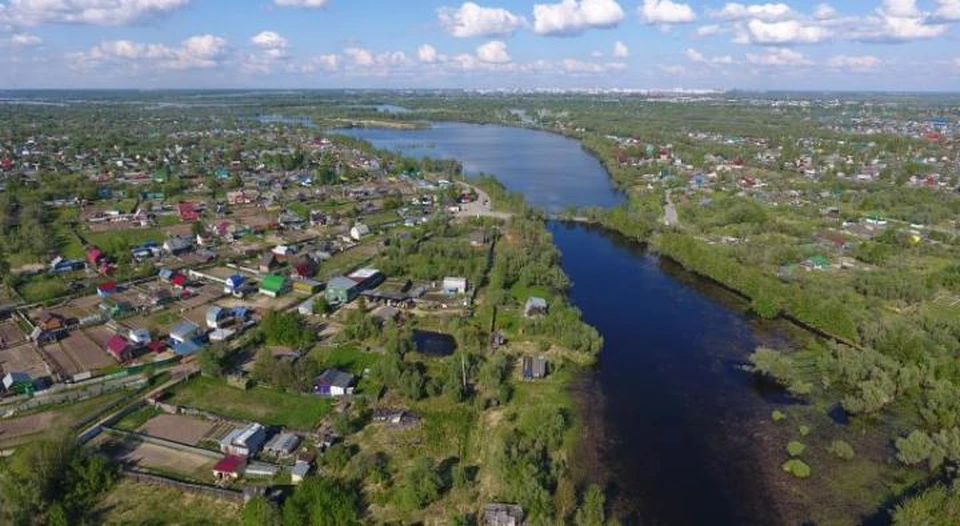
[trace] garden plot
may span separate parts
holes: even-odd
[[[74,331],[66,338],[60,342],[62,348],[68,352],[73,360],[80,366],[82,371],[87,370],[95,370],[116,365],[116,361],[104,350],[107,340],[114,334],[108,328],[100,326],[80,331]]]
[[[139,429],[140,433],[176,442],[195,446],[209,435],[217,427],[216,423],[205,419],[182,415],[161,414],[148,421]]]
[[[0,347],[17,345],[27,340],[27,336],[20,328],[14,320],[11,319],[0,322]]]
[[[31,343],[27,343],[8,348],[0,349],[0,372],[4,373],[11,372],[20,372],[28,374],[32,378],[44,377],[48,375],[48,370],[40,355]]]

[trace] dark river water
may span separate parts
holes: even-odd
[[[563,267],[574,283],[570,299],[582,310],[585,321],[599,329],[605,340],[598,367],[578,385],[586,433],[580,470],[609,488],[616,513],[630,524],[776,524],[782,522],[770,505],[770,495],[756,452],[765,448],[761,442],[773,408],[781,401],[777,392],[767,392],[738,367],[757,345],[785,345],[788,341],[785,325],[758,321],[746,314],[744,306],[727,292],[698,279],[669,262],[648,254],[643,246],[612,233],[586,226],[551,223],[549,227],[563,256]],[[535,204],[546,207],[617,205],[624,197],[614,190],[603,167],[573,141],[547,133],[509,127],[442,124],[427,130],[351,130],[350,134],[371,141],[376,147],[399,150],[412,156],[453,157],[462,160],[467,171],[491,173]]]

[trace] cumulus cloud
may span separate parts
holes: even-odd
[[[565,59],[559,62],[560,69],[566,73],[577,74],[595,74],[613,71],[619,71],[626,68],[626,64],[618,62],[596,63],[582,61],[574,59]]]
[[[278,6],[283,7],[317,8],[321,8],[325,7],[329,4],[329,0],[274,0],[273,3]]]
[[[676,24],[689,23],[696,20],[696,15],[693,9],[689,5],[681,3],[676,3],[670,0],[644,0],[642,5],[637,9],[642,20],[649,24]]]
[[[940,20],[949,21],[960,21],[960,0],[937,0],[937,4],[938,6],[935,12],[935,17]]]
[[[227,52],[227,40],[221,37],[208,34],[189,37],[176,47],[172,47],[162,44],[144,44],[126,40],[104,41],[87,51],[68,54],[67,58],[74,67],[82,69],[97,67],[107,63],[126,62],[135,67],[139,66],[171,70],[178,70],[212,68],[220,65]]]
[[[362,67],[367,67],[374,66],[376,63],[372,52],[363,48],[352,47],[344,50],[344,55],[352,61],[356,65]]]
[[[828,28],[815,24],[811,24],[798,20],[789,20],[777,22],[767,22],[757,19],[751,19],[744,25],[737,26],[737,35],[734,40],[738,43],[765,45],[783,45],[812,44],[821,42],[830,38],[831,32]]]
[[[726,20],[756,19],[770,21],[782,20],[796,15],[791,7],[783,3],[772,3],[753,5],[746,5],[738,3],[728,3],[721,9],[710,13],[711,17]]]
[[[716,24],[709,25],[701,26],[695,30],[694,35],[701,38],[714,36],[723,33],[727,31],[726,27]]]
[[[684,54],[690,61],[701,64],[716,65],[729,65],[735,63],[734,59],[728,55],[712,57],[707,57],[701,52],[693,48],[689,48],[685,50]]]
[[[830,20],[836,18],[838,14],[837,10],[831,6],[827,4],[818,4],[815,9],[813,15],[816,20]]]
[[[580,34],[589,29],[597,28],[602,29],[615,27],[626,17],[622,8],[616,0],[563,0],[559,3],[553,4],[535,4],[534,9],[533,31],[541,35],[567,36]]]
[[[288,41],[284,37],[273,31],[263,31],[251,38],[251,43],[256,46],[265,49],[284,49],[288,47]]]
[[[619,41],[617,41],[614,46],[613,55],[616,58],[625,58],[629,57],[629,49],[626,45]]]
[[[149,18],[168,14],[189,4],[191,0],[9,0],[6,5],[0,4],[0,25],[33,26],[50,23],[99,25],[104,26],[116,26],[129,25]]]
[[[433,63],[438,61],[438,54],[436,49],[432,46],[428,44],[424,44],[419,47],[417,53],[418,60],[423,63]]]
[[[341,57],[336,54],[321,54],[309,58],[304,62],[293,67],[294,71],[304,74],[314,74],[320,72],[334,72],[339,69],[341,62]]]
[[[808,66],[814,64],[801,53],[791,49],[785,49],[774,49],[762,54],[754,54],[750,53],[746,54],[746,59],[748,63],[760,66],[785,67],[798,66]]]
[[[15,33],[10,38],[10,44],[14,47],[24,48],[29,47],[35,47],[42,44],[43,40],[38,36],[26,33]]]
[[[508,52],[506,44],[501,41],[491,41],[476,48],[476,56],[481,62],[495,64],[509,63],[512,59]]]
[[[658,65],[658,68],[663,72],[669,75],[674,76],[678,76],[686,74],[687,70],[684,66],[680,65]]]
[[[441,26],[448,34],[459,38],[505,36],[509,35],[525,24],[525,19],[502,8],[483,7],[473,2],[466,2],[458,8],[442,7],[436,12]]]
[[[861,72],[874,70],[884,62],[877,57],[868,55],[861,56],[839,55],[830,58],[827,62],[827,66],[834,69]]]

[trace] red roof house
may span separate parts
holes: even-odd
[[[216,464],[213,468],[213,474],[215,478],[219,480],[228,479],[238,479],[246,463],[246,459],[240,456],[234,455],[227,455]]]
[[[130,359],[132,354],[129,342],[122,335],[114,335],[107,341],[106,348],[107,352],[120,362],[124,362]]]
[[[178,212],[180,216],[181,220],[189,222],[195,221],[199,219],[199,215],[195,208],[193,203],[186,202],[182,202],[178,204]]]
[[[171,278],[171,282],[175,287],[180,288],[184,288],[188,280],[186,276],[182,274],[176,274]]]
[[[117,289],[117,283],[112,281],[108,281],[97,286],[97,294],[100,296],[106,296],[115,293]]]
[[[98,267],[102,259],[106,257],[104,253],[100,249],[96,247],[91,247],[87,252],[87,259],[91,266]]]

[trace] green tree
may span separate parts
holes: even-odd
[[[241,511],[240,520],[240,526],[276,526],[280,524],[281,520],[281,515],[280,510],[264,497],[260,496],[256,496],[247,502]]]
[[[297,488],[284,504],[282,515],[284,526],[343,526],[360,525],[362,496],[357,489],[330,478],[308,477]]]
[[[593,483],[587,490],[584,496],[582,504],[576,513],[574,522],[578,526],[603,526],[605,522],[605,496],[603,490],[597,485]]]
[[[422,455],[415,458],[410,468],[405,472],[403,480],[397,490],[398,503],[405,509],[412,510],[421,509],[440,498],[441,480],[432,460],[426,456]]]

